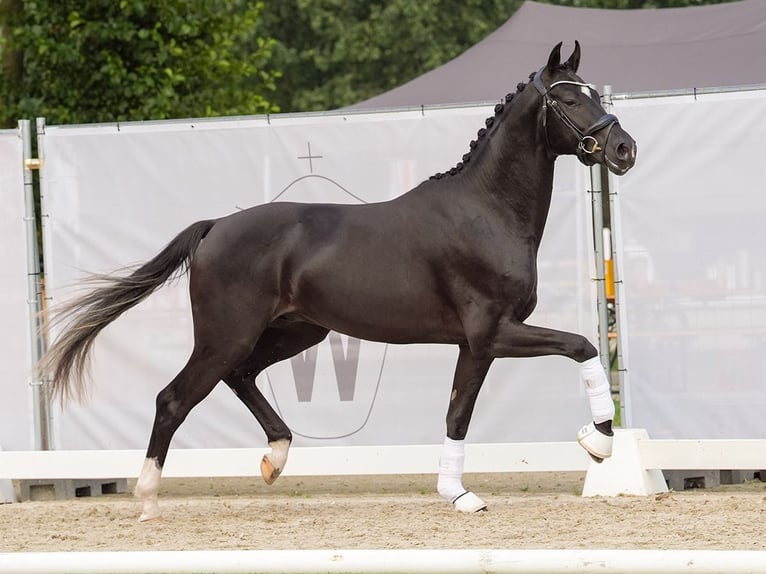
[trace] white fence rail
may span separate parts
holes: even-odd
[[[735,440],[717,439],[715,440],[639,440],[639,448],[642,465],[644,469],[678,470],[694,469],[707,470],[757,470],[766,469],[766,439],[747,439]]]
[[[587,471],[583,496],[647,495],[668,490],[661,470],[709,469],[714,470],[766,470],[766,440],[651,440],[642,429],[620,429],[616,431],[614,457],[600,464],[593,463],[576,442],[481,444],[467,445],[465,471],[475,473],[548,472]],[[289,476],[385,475],[392,474],[436,474],[441,445],[413,445],[406,446],[296,447],[292,449],[284,475]],[[135,478],[142,467],[144,450],[73,450],[69,451],[22,451],[0,452],[0,479],[70,479]],[[163,472],[164,477],[214,477],[259,476],[261,459],[266,448],[234,448],[230,449],[175,449],[170,451]]]
[[[186,551],[102,552],[0,553],[0,574],[14,574],[38,572],[65,573],[76,571],[82,573],[186,573],[311,573],[316,572],[339,573],[363,572],[374,573],[516,573],[571,573],[628,574],[687,573],[703,574],[725,572],[732,574],[760,572],[766,571],[766,551],[634,550],[441,550],[320,550]]]
[[[296,447],[291,450],[283,476],[304,476],[414,474],[436,473],[442,445],[419,445],[421,446]],[[142,450],[28,451],[0,452],[0,478],[25,479],[133,478],[138,476],[146,452]],[[466,446],[466,472],[585,471],[588,467],[588,455],[574,442],[475,444]],[[163,472],[164,477],[213,477],[260,476],[260,460],[267,450],[262,448],[236,448],[232,449],[175,449],[170,451]]]

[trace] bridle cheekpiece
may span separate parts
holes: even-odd
[[[585,130],[581,130],[572,120],[561,106],[558,101],[550,96],[550,90],[559,85],[572,85],[591,90],[599,100],[598,92],[589,84],[568,80],[561,80],[553,83],[546,89],[542,79],[542,73],[545,68],[541,68],[535,75],[533,81],[534,86],[542,96],[542,109],[541,120],[547,148],[550,152],[550,143],[548,138],[547,123],[548,109],[552,110],[556,115],[578,138],[578,144],[575,154],[582,163],[589,166],[597,163],[594,155],[602,149],[593,135],[605,128],[608,130],[604,142],[607,142],[613,125],[620,123],[615,115],[607,113]]]

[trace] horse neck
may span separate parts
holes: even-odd
[[[508,117],[498,117],[492,130],[487,134],[483,149],[469,165],[465,175],[473,180],[471,188],[478,191],[489,208],[499,216],[508,219],[510,224],[528,236],[534,237],[539,246],[551,202],[555,158],[551,157],[544,142],[544,135],[538,119],[539,106],[536,101],[518,101],[505,113]]]

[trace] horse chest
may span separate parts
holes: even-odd
[[[518,242],[513,249],[502,249],[493,253],[484,253],[485,257],[476,257],[452,270],[450,277],[455,301],[464,309],[474,307],[486,315],[511,317],[517,320],[525,320],[536,306],[537,274],[537,248],[531,244],[523,244],[520,249]]]

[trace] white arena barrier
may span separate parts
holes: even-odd
[[[626,178],[612,178],[614,258],[623,369],[623,424],[646,429],[653,437],[665,439],[738,439],[765,438],[762,415],[766,400],[766,252],[762,247],[766,241],[766,200],[762,191],[762,135],[766,129],[766,85],[755,89],[727,88],[615,98],[614,111],[639,144],[638,162]]]
[[[615,429],[614,456],[599,464],[592,462],[577,442],[467,444],[465,472],[473,473],[518,472],[587,472],[582,496],[648,495],[668,491],[662,470],[706,469],[766,469],[766,439],[651,440],[644,429]],[[284,476],[386,475],[391,474],[436,474],[442,445],[399,445],[395,446],[295,447],[291,450]],[[137,476],[145,457],[144,450],[65,450],[61,451],[0,451],[0,479],[66,479],[133,478]],[[226,449],[171,449],[163,473],[163,477],[215,477],[260,476],[260,461],[267,448],[230,448]]]
[[[379,475],[396,474],[428,474],[437,472],[441,445],[413,445],[403,446],[295,447],[291,449],[283,476]],[[137,477],[145,457],[144,450],[118,450],[112,451],[86,450],[82,451],[26,451],[0,452],[0,478],[29,479],[61,479],[125,477],[132,478]],[[585,471],[588,467],[588,454],[575,442],[553,442],[549,443],[467,444],[465,472],[483,473],[502,472]],[[268,448],[231,448],[227,449],[170,449],[162,477],[215,477],[260,476],[260,461]]]
[[[745,439],[735,440],[721,439],[699,440],[651,440],[644,429],[615,429],[614,456],[600,464],[591,461],[583,488],[583,496],[649,495],[668,491],[662,470],[684,470],[691,469],[712,470],[729,469],[734,470],[763,469],[766,462],[766,439]]]
[[[27,224],[25,217],[24,152],[22,135],[19,129],[9,130],[0,130],[0,267],[2,274],[0,289],[0,443],[8,450],[36,448],[34,437],[33,391],[29,374],[32,363],[30,351],[30,319],[31,311],[28,304],[29,295],[28,290],[30,278],[27,262],[26,238]]]
[[[290,573],[294,574],[318,572],[335,573],[458,573],[462,574],[513,573],[517,574],[598,573],[644,574],[679,573],[711,574],[716,573],[740,574],[766,571],[766,551],[668,550],[471,550],[441,549],[437,550],[291,550],[93,552],[0,553],[0,574],[25,574],[35,572],[66,573],[75,571],[82,574],[99,573]]]

